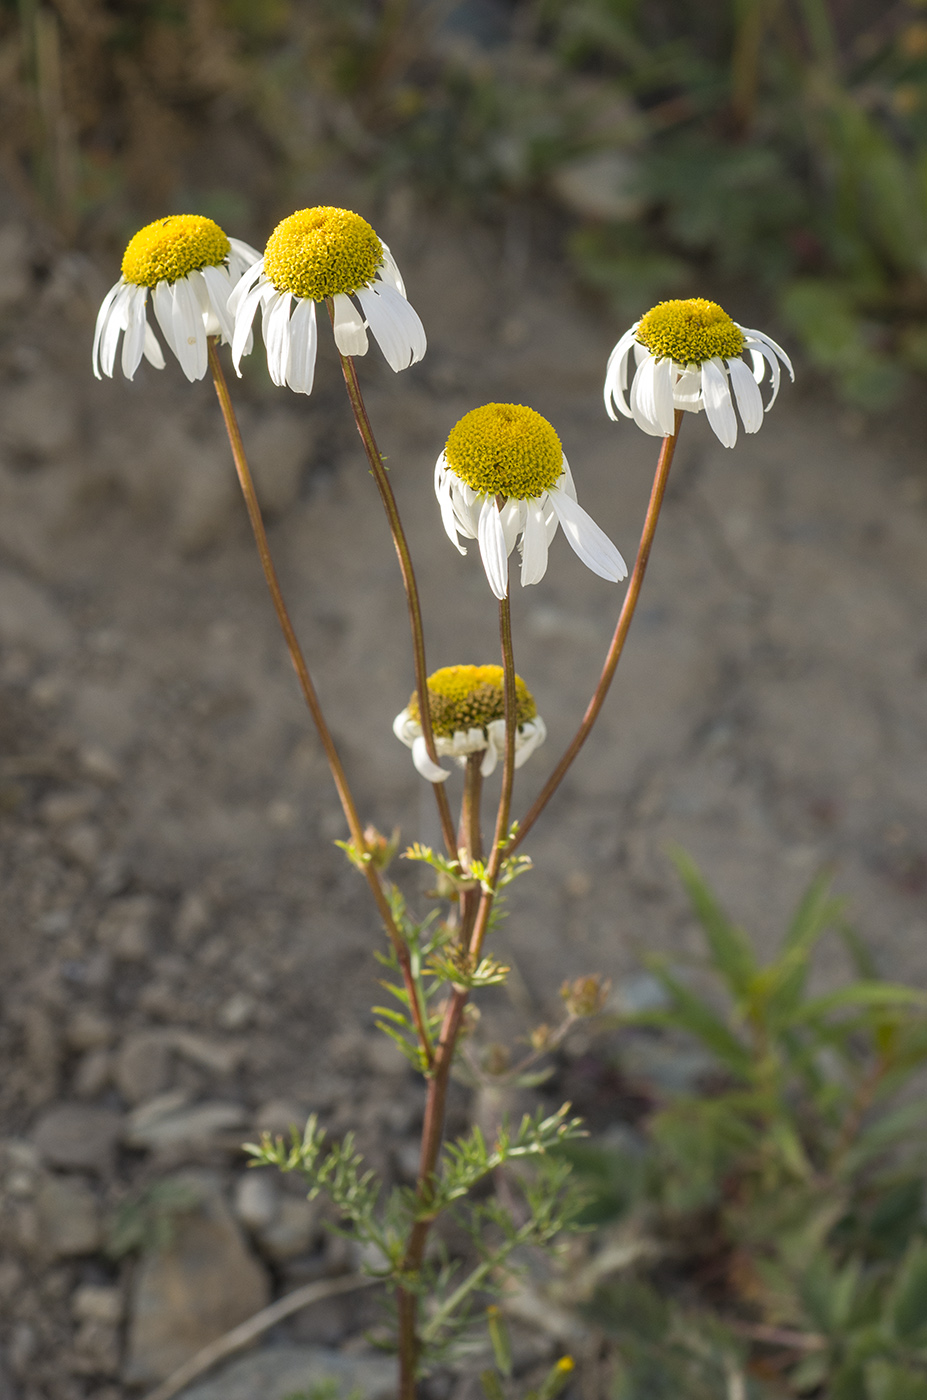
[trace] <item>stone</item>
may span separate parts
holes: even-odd
[[[268,1132],[272,1137],[281,1136],[289,1138],[291,1129],[295,1127],[299,1134],[303,1133],[308,1115],[306,1109],[289,1100],[275,1099],[262,1104],[254,1116],[254,1132],[258,1136]]]
[[[114,1152],[122,1127],[122,1115],[109,1108],[65,1103],[46,1110],[40,1118],[33,1132],[33,1141],[44,1161],[53,1167],[92,1171],[102,1175],[111,1171]]]
[[[143,1106],[131,1115],[124,1138],[125,1143],[131,1147],[157,1151],[214,1144],[216,1137],[229,1130],[243,1128],[249,1116],[240,1104],[222,1101],[208,1101],[195,1106],[181,1107],[173,1095],[165,1094],[157,1101]]]
[[[121,1321],[123,1313],[123,1298],[121,1290],[117,1287],[103,1285],[83,1284],[74,1290],[71,1300],[72,1315],[79,1321],[91,1321],[116,1325]]]
[[[191,1032],[181,1030],[170,1032],[170,1043],[179,1054],[197,1066],[218,1075],[228,1075],[238,1067],[245,1055],[246,1047],[243,1041],[224,1041],[213,1039]]]
[[[102,851],[102,834],[98,826],[90,822],[80,822],[62,830],[60,837],[61,848],[78,865],[89,871],[94,869],[100,858]]]
[[[247,1028],[253,1021],[258,1008],[257,999],[249,993],[243,991],[239,991],[232,994],[219,1010],[217,1016],[217,1022],[222,1029],[230,1031],[239,1031]]]
[[[96,1197],[85,1179],[78,1177],[49,1175],[40,1184],[36,1197],[39,1249],[48,1257],[58,1259],[94,1253],[101,1245],[101,1228],[100,1213]]]
[[[26,1008],[23,1017],[23,1028],[26,1063],[28,1071],[27,1093],[31,1103],[37,1106],[55,1097],[58,1088],[61,1060],[61,1046],[58,1030],[48,1011],[41,1006],[33,1005]]]
[[[119,960],[131,962],[145,961],[151,952],[152,940],[152,927],[157,910],[157,903],[152,897],[143,895],[115,899],[107,909],[98,927],[97,934],[99,941]]]
[[[328,1382],[335,1382],[338,1395],[348,1396],[356,1392],[365,1400],[392,1400],[396,1392],[396,1362],[377,1353],[347,1353],[317,1346],[285,1344],[270,1346],[230,1362],[207,1379],[181,1392],[180,1400],[252,1400],[257,1395],[263,1400],[283,1400],[294,1394],[311,1394]]]
[[[80,1051],[95,1050],[109,1045],[112,1041],[114,1033],[112,1021],[100,1012],[87,1008],[79,1008],[72,1016],[68,1024],[67,1033],[67,1043],[72,1049]]]
[[[119,1049],[115,1065],[115,1081],[120,1093],[133,1106],[152,1099],[167,1089],[171,1074],[171,1062],[170,1049],[162,1032],[138,1032],[127,1037]]]
[[[74,1094],[81,1099],[94,1099],[110,1084],[113,1074],[113,1058],[109,1050],[101,1048],[87,1051],[80,1059],[74,1073],[72,1088]]]
[[[277,1262],[285,1262],[311,1251],[321,1237],[320,1212],[317,1202],[286,1196],[281,1199],[274,1219],[258,1232],[258,1238],[264,1251]]]
[[[266,1306],[270,1296],[269,1280],[263,1268],[247,1248],[240,1231],[224,1203],[217,1182],[192,1172],[172,1179],[179,1185],[193,1185],[200,1199],[199,1208],[176,1218],[170,1244],[142,1258],[136,1271],[131,1294],[127,1357],[123,1377],[128,1383],[145,1385],[159,1382],[200,1349]]]
[[[236,1183],[234,1198],[234,1211],[237,1218],[250,1231],[259,1231],[271,1225],[278,1215],[280,1204],[280,1195],[271,1172],[254,1170],[245,1172]]]
[[[113,1376],[118,1374],[120,1367],[120,1339],[119,1326],[113,1323],[89,1318],[80,1323],[74,1337],[72,1354],[68,1359],[68,1370],[73,1374]]]
[[[638,162],[627,153],[612,150],[595,152],[578,157],[558,167],[550,178],[553,192],[568,208],[584,217],[619,222],[631,222],[639,218],[646,208],[646,201],[634,186],[639,172]]]
[[[39,813],[42,820],[51,827],[63,827],[79,821],[90,815],[98,805],[99,797],[95,792],[84,790],[60,790],[51,793],[43,799],[39,807]]]

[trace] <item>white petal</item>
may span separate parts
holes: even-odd
[[[526,503],[520,500],[509,498],[498,514],[502,526],[506,555],[510,555],[514,548],[519,535],[524,528]]]
[[[411,748],[414,739],[421,731],[419,725],[411,719],[408,707],[395,717],[392,727],[396,737],[407,746]]]
[[[132,380],[143,355],[145,343],[147,287],[136,285],[127,301],[126,308],[126,329],[123,342],[121,362],[122,371],[127,380]]]
[[[289,345],[286,369],[286,381],[293,391],[309,395],[313,386],[317,349],[317,327],[315,302],[308,298],[299,298],[289,325]]]
[[[164,369],[165,361],[160,345],[146,317],[145,332],[145,339],[143,351],[145,358],[157,369]]]
[[[577,499],[577,495],[574,481],[568,461],[564,454],[562,462],[562,475],[556,484],[557,488],[563,493],[567,495],[574,501]]]
[[[768,347],[785,365],[789,372],[792,383],[795,378],[792,363],[788,355],[782,347],[764,332],[744,327],[738,327],[743,333],[747,340],[755,340],[762,346]]]
[[[759,355],[763,361],[769,364],[772,384],[772,392],[769,402],[766,406],[767,413],[774,403],[778,395],[781,379],[781,372],[778,358],[773,350],[759,339],[751,342],[748,338],[746,345],[753,357]]]
[[[100,363],[102,371],[108,378],[112,376],[119,336],[127,325],[127,310],[133,289],[132,285],[123,283],[119,287],[111,305],[102,332],[100,347]]]
[[[490,722],[487,726],[487,746],[480,770],[482,777],[489,777],[495,769],[499,760],[504,758],[505,732],[505,724],[504,719],[498,719]]]
[[[674,407],[694,412],[699,412],[703,409],[702,390],[702,381],[700,369],[685,367],[679,375],[674,386]]]
[[[731,448],[735,445],[737,437],[737,422],[732,401],[729,381],[722,362],[717,357],[703,363],[701,370],[702,376],[702,392],[707,418],[714,432],[724,446]]]
[[[534,585],[541,580],[546,572],[548,560],[548,536],[545,520],[545,511],[541,500],[532,500],[527,502],[526,518],[522,546],[521,581],[522,586]]]
[[[394,258],[385,242],[381,239],[381,245],[384,255],[384,262],[377,274],[379,278],[391,285],[404,297],[406,297],[406,290],[400,273]]]
[[[647,358],[639,366],[631,386],[630,399],[631,410],[634,420],[643,431],[653,436],[665,436],[662,426],[654,420],[649,411],[652,407],[654,398],[653,387],[653,376],[656,362],[648,352]]]
[[[763,421],[764,411],[761,392],[751,370],[741,358],[733,358],[726,362],[746,433],[754,433],[758,431]]]
[[[94,377],[101,378],[99,363],[99,352],[101,339],[109,317],[111,309],[121,287],[125,285],[121,279],[109,291],[101,304],[96,321],[92,350],[92,362]]]
[[[508,585],[508,561],[503,529],[494,497],[486,497],[481,508],[478,527],[478,538],[481,555],[489,584],[494,594],[500,601],[506,597]]]
[[[653,374],[654,411],[651,416],[662,429],[665,436],[672,436],[675,431],[674,386],[676,378],[676,368],[671,359],[665,357],[655,363]]]
[[[230,278],[233,284],[236,284],[243,274],[257,262],[261,260],[261,254],[254,248],[242,240],[229,238],[230,252],[228,260]]]
[[[230,295],[228,304],[229,314],[233,319],[237,318],[238,311],[247,295],[259,282],[263,274],[264,266],[262,257],[247,270],[237,281]]]
[[[234,318],[227,309],[232,288],[230,277],[224,269],[216,267],[203,267],[202,273],[209,300],[210,307],[219,323],[222,337],[225,343],[231,343],[234,331]]]
[[[177,356],[183,371],[190,382],[201,379],[205,374],[207,362],[206,332],[201,310],[195,291],[187,278],[181,277],[173,284],[173,327]]]
[[[445,531],[451,541],[462,555],[466,554],[466,548],[460,544],[451,490],[450,475],[445,463],[443,451],[436,462],[435,475],[435,490]]]
[[[357,293],[371,330],[391,368],[397,373],[422,359],[427,345],[423,324],[417,314],[405,298],[394,287],[379,281],[371,287],[360,288]]]
[[[547,732],[543,719],[538,715],[531,721],[526,722],[521,728],[516,740],[516,753],[515,765],[518,769],[545,740]]]
[[[424,736],[419,735],[413,742],[412,747],[413,762],[417,771],[431,783],[445,782],[450,775],[450,771],[433,762],[428,754]]]
[[[596,574],[610,581],[617,582],[627,576],[627,568],[621,554],[601,529],[581,507],[562,492],[555,488],[550,493],[550,499],[567,539],[577,556]]]
[[[333,322],[333,329],[336,345],[340,353],[345,356],[362,356],[367,353],[368,341],[363,319],[351,299],[346,294],[336,294],[333,298],[334,317]]]
[[[289,320],[292,298],[291,293],[276,293],[264,309],[262,328],[267,353],[268,369],[271,379],[277,386],[285,385],[289,343]]]
[[[240,378],[240,361],[243,355],[249,352],[252,341],[252,326],[257,307],[262,303],[266,284],[259,283],[249,291],[248,295],[238,302],[235,317],[232,344],[232,356],[233,364]],[[230,298],[229,306],[230,312],[232,307],[232,298]],[[242,285],[243,279],[238,285]]]
[[[154,289],[152,299],[157,320],[170,350],[177,357],[173,323],[173,296],[171,284],[162,280],[157,283]]]
[[[634,342],[639,321],[622,335],[610,354],[607,366],[604,392],[605,404],[608,414],[613,420],[617,421],[612,404],[626,417],[633,417],[624,393],[627,387],[627,361]]]

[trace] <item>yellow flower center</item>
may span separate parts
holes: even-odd
[[[445,456],[448,465],[460,479],[478,493],[523,500],[536,497],[555,486],[563,470],[563,452],[559,437],[549,423],[535,410],[521,405],[492,403],[468,412],[453,428],[446,443]]]
[[[279,223],[267,242],[264,257],[264,272],[277,290],[317,301],[342,293],[351,293],[371,283],[384,261],[382,244],[371,226],[360,216],[350,211],[333,207],[321,206],[296,212]]]
[[[476,666],[460,665],[439,669],[428,678],[429,707],[435,736],[449,738],[457,731],[466,732],[473,728],[486,729],[490,722],[504,718],[503,668],[497,665]],[[533,697],[521,678],[516,675],[516,724],[520,725],[536,716],[537,708]],[[413,695],[408,704],[409,717],[419,723],[420,717],[417,695]]]
[[[206,266],[218,266],[224,263],[230,251],[229,239],[213,220],[199,215],[173,215],[155,221],[138,232],[129,243],[122,262],[122,276],[126,282],[153,288],[161,281],[172,283]]]
[[[659,303],[642,318],[636,334],[637,340],[648,348],[657,359],[668,358],[680,364],[701,364],[714,357],[731,358],[740,355],[744,346],[744,335],[728,314],[716,303],[700,298],[672,300]]]

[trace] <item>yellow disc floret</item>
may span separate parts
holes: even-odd
[[[701,298],[660,302],[641,319],[636,335],[637,340],[648,348],[657,359],[669,358],[677,363],[699,365],[715,357],[728,358],[739,356],[744,346],[744,334],[728,315],[717,303]]]
[[[485,730],[492,721],[504,718],[503,668],[497,665],[476,666],[460,665],[440,669],[430,676],[427,683],[433,730],[436,736],[449,738],[457,731],[467,732],[474,727]],[[521,678],[516,675],[516,724],[520,725],[537,716],[537,708],[533,697]],[[409,718],[418,723],[421,717],[416,694],[409,701],[408,710]]]
[[[158,220],[146,226],[135,235],[127,247],[122,264],[122,276],[126,282],[153,288],[162,280],[171,283],[207,266],[218,266],[224,263],[230,251],[229,238],[212,219],[196,215],[173,215]]]
[[[264,256],[264,273],[277,290],[318,301],[340,294],[348,294],[370,284],[384,261],[382,244],[370,224],[356,213],[335,207],[319,206],[296,212],[278,224],[267,243]]]
[[[552,426],[536,411],[523,405],[492,403],[468,412],[452,430],[445,446],[445,458],[449,466],[460,479],[478,493],[523,500],[536,497],[555,486],[563,470],[563,452],[559,438]]]

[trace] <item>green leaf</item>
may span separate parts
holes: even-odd
[[[927,1245],[917,1240],[910,1248],[902,1265],[889,1302],[889,1315],[895,1335],[904,1342],[911,1342],[927,1329]]]
[[[857,982],[833,992],[808,1000],[800,1009],[795,1018],[796,1022],[808,1022],[824,1016],[833,1011],[850,1007],[883,1008],[909,1006],[927,1009],[927,994],[908,986],[875,980],[866,980]]]
[[[640,1024],[682,1029],[697,1037],[724,1063],[740,1075],[748,1076],[752,1067],[752,1058],[747,1048],[710,1007],[675,978],[655,959],[649,963],[655,975],[671,995],[674,1004],[668,1010],[642,1013],[625,1018],[626,1024]]]
[[[715,968],[724,978],[735,997],[741,1000],[745,998],[758,971],[758,967],[751,943],[745,932],[728,921],[691,858],[680,848],[674,848],[670,854],[685,885],[699,921],[704,929]]]

